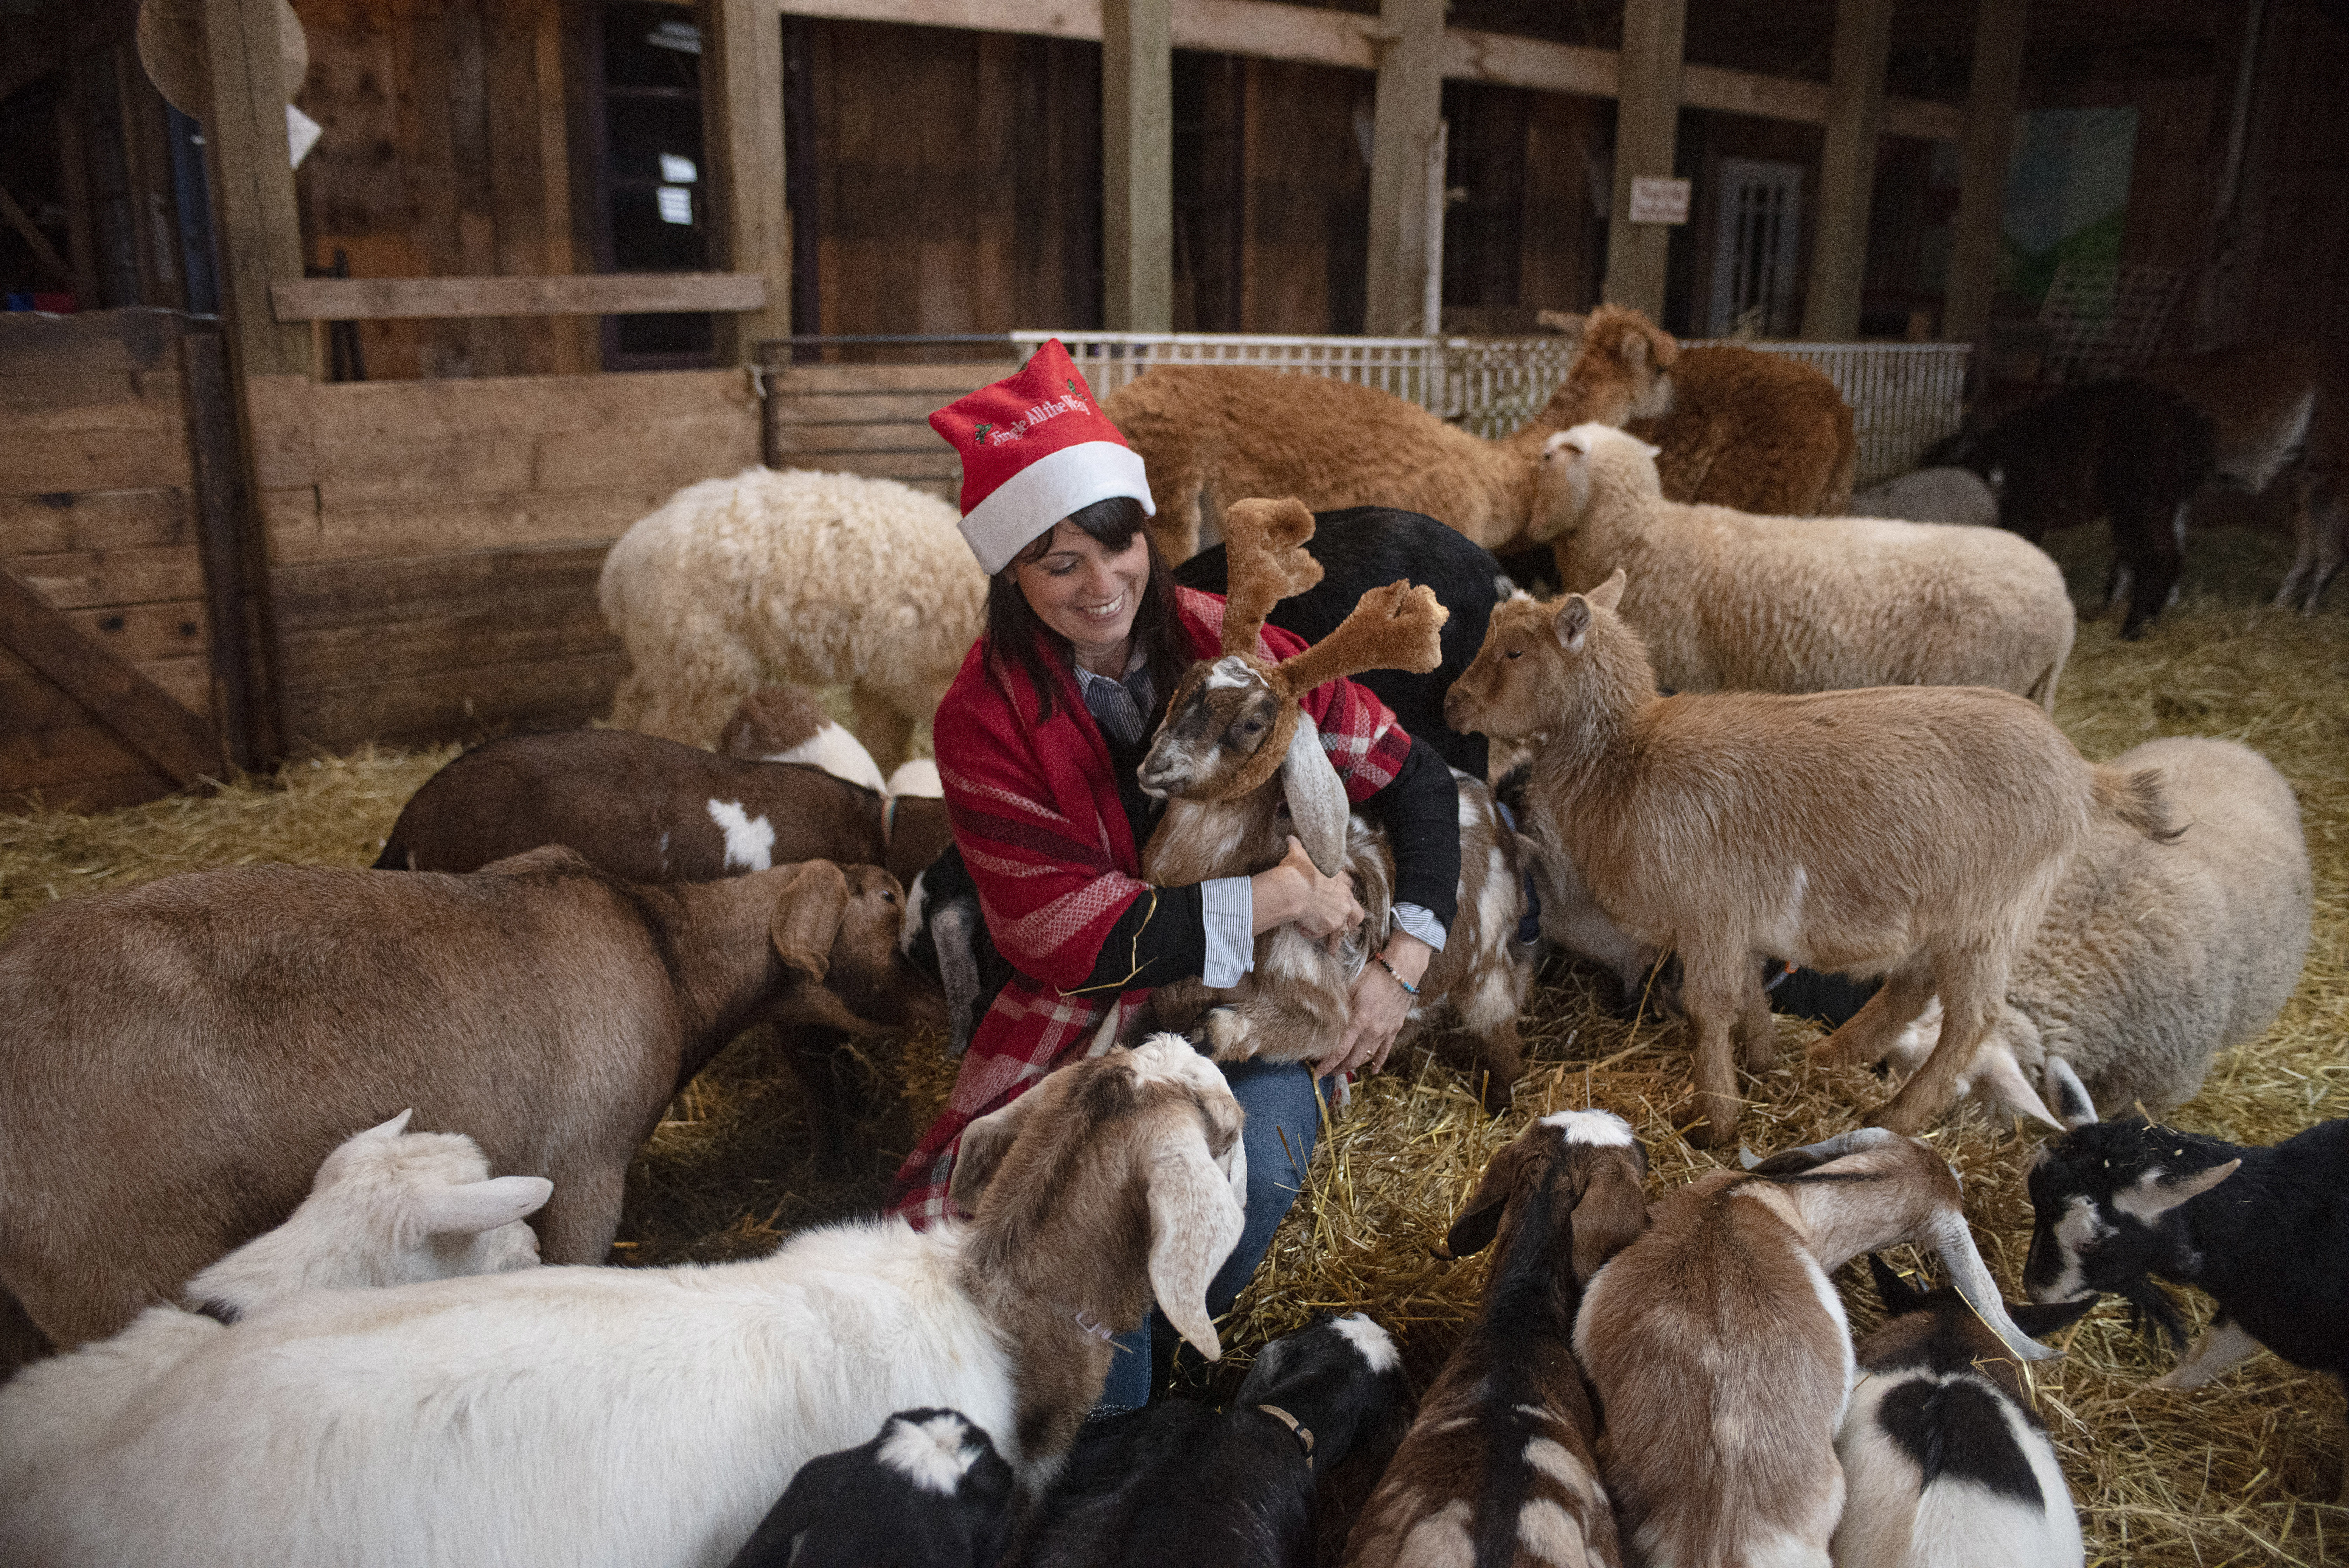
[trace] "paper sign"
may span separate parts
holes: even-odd
[[[1632,181],[1628,221],[1663,224],[1684,224],[1688,221],[1691,199],[1691,180],[1675,178],[1637,177]]]
[[[323,127],[290,102],[285,109],[287,122],[288,143],[292,165],[297,168],[323,134]]]

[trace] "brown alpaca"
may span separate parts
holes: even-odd
[[[1847,511],[1852,492],[1857,452],[1852,412],[1830,379],[1814,366],[1783,356],[1732,346],[1684,348],[1635,308],[1608,304],[1585,318],[1582,344],[1563,381],[1541,413],[1512,440],[1535,430],[1557,431],[1590,421],[1615,425],[1661,449],[1658,462],[1665,496],[1674,502],[1723,505],[1745,513],[1795,516],[1835,515]]]
[[[1981,688],[1880,688],[1794,696],[1735,692],[1659,698],[1644,645],[1615,613],[1626,579],[1619,570],[1599,589],[1543,604],[1521,597],[1496,608],[1483,649],[1447,696],[1446,722],[1500,739],[1539,739],[1526,803],[1537,832],[1565,846],[1607,913],[1635,938],[1681,953],[1686,1010],[1695,1031],[1695,1105],[1714,1144],[1734,1141],[1738,1110],[1733,1045],[1756,1072],[1775,1058],[1776,1034],[1758,978],[1766,957],[1856,975],[1887,975],[1887,984],[1857,1014],[1810,1050],[1813,1060],[1874,1064],[1938,993],[1945,1020],[1932,1055],[1872,1121],[1915,1133],[1950,1106],[1978,1046],[2000,1016],[2007,974],[2099,810],[2153,837],[2166,833],[2159,774],[2092,767],[2034,703]]]
[[[1319,1060],[1335,1050],[1350,1013],[1350,986],[1388,927],[1393,884],[1392,853],[1383,830],[1356,818],[1299,696],[1329,680],[1376,667],[1430,670],[1440,658],[1439,630],[1448,614],[1427,588],[1401,582],[1367,591],[1346,620],[1316,645],[1276,666],[1258,653],[1265,616],[1278,600],[1315,586],[1322,568],[1302,547],[1315,523],[1299,503],[1246,500],[1229,513],[1230,582],[1219,659],[1200,660],[1185,674],[1138,774],[1144,788],[1170,804],[1143,852],[1143,876],[1156,886],[1182,886],[1221,876],[1251,875],[1278,864],[1292,834],[1326,876],[1350,872],[1367,920],[1333,952],[1290,924],[1257,937],[1254,971],[1227,991],[1183,981],[1161,989],[1153,1008],[1160,1027],[1188,1027],[1204,1007],[1203,1037],[1217,1060]],[[1523,1070],[1516,1025],[1527,976],[1512,946],[1521,876],[1512,836],[1502,830],[1484,786],[1462,777],[1460,914],[1422,981],[1412,1027],[1449,1003],[1479,1038],[1485,1103],[1497,1110]]]

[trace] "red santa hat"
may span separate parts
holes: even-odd
[[[971,393],[931,415],[929,423],[960,455],[963,470],[961,532],[985,571],[992,575],[1061,520],[1094,502],[1123,496],[1137,499],[1147,515],[1154,514],[1143,462],[1103,413],[1058,338],[1044,343],[1017,374]]]

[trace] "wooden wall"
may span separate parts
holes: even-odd
[[[253,383],[257,465],[266,521],[287,736],[292,742],[337,751],[369,739],[397,744],[475,738],[512,723],[576,725],[604,711],[626,663],[598,609],[595,587],[611,540],[686,483],[734,472],[759,460],[758,410],[740,369],[316,386],[299,378],[265,378]]]
[[[1367,73],[1283,61],[1249,59],[1245,69],[1241,332],[1316,334],[1361,331],[1366,309],[1369,176],[1354,126],[1355,109],[1372,89]]]
[[[134,317],[0,323],[0,565],[26,580],[93,640],[116,651],[192,712],[211,718],[202,575],[196,540],[191,466],[171,324]],[[0,809],[22,805],[33,790],[49,805],[102,809],[153,797],[175,787],[144,755],[45,677],[0,647]]]
[[[2261,120],[2241,213],[2247,241],[2238,262],[2245,338],[2313,341],[2349,350],[2349,103],[2344,100],[2343,83],[2349,80],[2349,29],[2336,6],[2328,14],[2303,1],[2279,7],[2272,16],[2258,88]]]

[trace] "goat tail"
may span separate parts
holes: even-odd
[[[2172,843],[2183,834],[2184,826],[2170,824],[2168,802],[2160,770],[2149,767],[2125,773],[2101,764],[2093,769],[2095,798],[2098,808],[2156,843]]]

